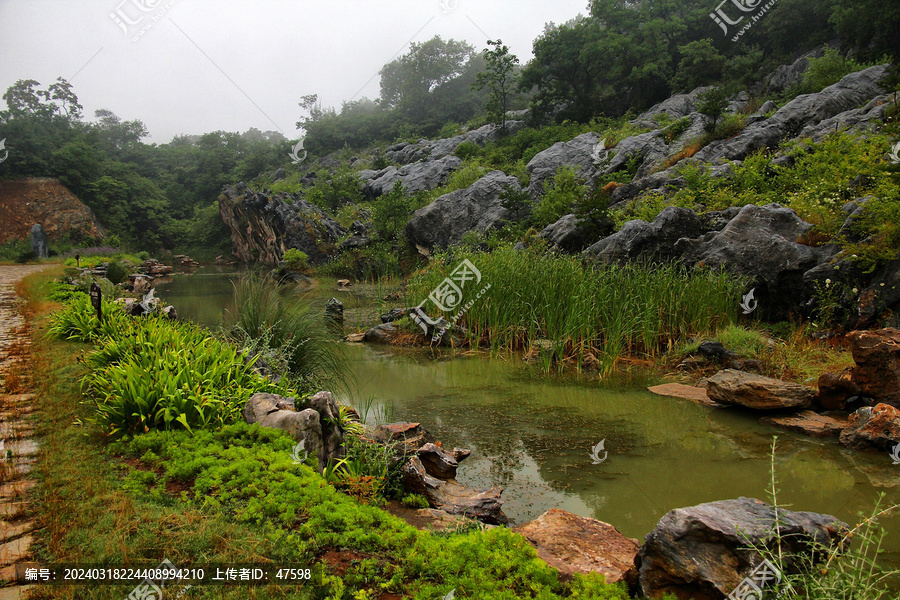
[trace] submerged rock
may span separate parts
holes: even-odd
[[[817,390],[799,384],[787,382],[741,371],[727,369],[718,373],[709,379],[707,391],[710,399],[721,404],[742,406],[757,410],[775,410],[791,408],[808,408],[816,396]]]
[[[743,497],[737,499],[718,501],[673,510],[666,514],[646,537],[636,560],[639,593],[649,598],[659,598],[668,592],[680,600],[721,600],[733,591],[748,574],[761,563],[761,556],[747,547],[753,544],[761,546],[771,542],[776,517],[775,508],[759,500]],[[779,509],[777,514],[788,566],[792,572],[803,565],[791,556],[801,557],[810,553],[813,542],[826,548],[836,546],[848,529],[847,525],[830,515]]]
[[[598,520],[581,517],[559,509],[551,509],[533,520],[512,530],[523,535],[536,550],[540,558],[564,575],[596,573],[602,574],[608,583],[625,582],[632,586],[636,580],[636,572],[634,562],[640,547],[638,540],[626,537],[613,526]]]
[[[848,425],[848,418],[821,414],[809,410],[805,410],[793,415],[774,417],[764,417],[760,419],[760,423],[774,426],[813,437],[837,437]]]

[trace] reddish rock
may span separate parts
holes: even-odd
[[[565,575],[584,574],[595,572],[604,575],[608,584],[624,581],[630,584],[635,582],[636,575],[634,560],[640,548],[638,540],[626,537],[613,526],[598,520],[581,517],[559,509],[551,509],[534,520],[512,530],[524,536],[535,547],[540,558]]]
[[[80,241],[99,240],[105,236],[92,211],[64,186],[55,179],[47,178],[24,178],[24,179],[0,181],[0,243],[29,238],[31,227],[36,223],[40,223],[49,238],[54,241],[63,238]]]
[[[780,427],[798,433],[815,437],[837,437],[848,425],[848,419],[844,417],[819,414],[812,411],[806,410],[796,414],[780,417],[764,417],[760,419],[760,423]]]
[[[852,369],[851,379],[859,388],[863,395],[874,398],[879,402],[900,408],[900,330],[893,328],[879,330],[850,332],[847,336],[856,366]]]
[[[814,403],[823,410],[844,410],[846,407],[846,400],[854,396],[858,396],[862,393],[858,385],[851,380],[851,370],[849,369],[839,374],[825,373],[820,376],[818,380],[818,394]]]
[[[864,407],[851,414],[847,428],[840,434],[840,442],[844,445],[860,449],[876,449],[889,450],[900,442],[900,410],[888,404],[879,404],[873,407]]]
[[[689,400],[699,405],[710,408],[726,408],[726,405],[715,402],[710,399],[707,393],[707,389],[703,387],[695,387],[674,383],[671,383],[647,388],[651,393],[662,396],[671,397]]]
[[[709,398],[715,402],[728,405],[737,405],[756,410],[775,410],[791,408],[808,408],[816,395],[816,390],[805,386],[731,369],[727,369],[718,373],[709,379],[707,391]]]

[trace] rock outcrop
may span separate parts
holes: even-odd
[[[808,408],[818,392],[813,388],[732,369],[726,369],[709,378],[707,392],[710,399],[718,403],[728,405],[737,405],[756,410],[778,410],[794,408]]]
[[[388,147],[385,153],[387,158],[393,162],[404,165],[423,160],[438,160],[452,154],[462,143],[467,142],[483,146],[490,142],[497,140],[500,127],[493,124],[489,124],[477,129],[449,138],[434,140],[421,140],[416,143],[401,143]],[[525,122],[518,120],[511,120],[506,122],[506,129],[508,134],[513,134],[525,127]]]
[[[900,330],[892,328],[874,331],[854,331],[847,335],[853,357],[856,365],[851,372],[851,379],[863,395],[873,398],[879,402],[900,408]]]
[[[450,174],[462,165],[462,161],[454,156],[445,156],[436,160],[430,160],[405,165],[399,168],[391,166],[379,171],[364,171],[359,174],[363,182],[363,194],[369,198],[374,198],[391,192],[397,182],[401,184],[405,192],[411,195],[436,188],[445,183]]]
[[[51,241],[66,237],[73,241],[99,241],[105,237],[105,233],[92,211],[64,186],[55,179],[47,178],[26,178],[14,180],[0,180],[0,244],[15,240],[29,239],[31,228],[36,223],[40,223],[45,233]]]
[[[277,265],[285,251],[290,248],[295,248],[307,253],[310,264],[320,264],[337,251],[335,244],[348,232],[335,221],[326,215],[316,206],[304,200],[297,194],[280,194],[270,195],[251,191],[241,184],[234,186],[227,186],[219,200],[219,211],[223,220],[229,228],[236,255],[240,260],[247,263],[260,262],[271,265]]]
[[[593,244],[584,251],[586,257],[598,259],[604,262],[622,262],[640,259],[658,261],[673,260],[681,256],[675,251],[676,243],[683,238],[691,238],[699,236],[705,232],[700,220],[694,211],[679,207],[666,207],[652,223],[639,220],[628,221],[621,230]]]
[[[636,560],[639,593],[649,598],[661,598],[666,592],[681,600],[721,600],[733,591],[748,574],[761,563],[761,556],[747,547],[751,544],[762,546],[770,542],[775,525],[776,514],[773,507],[759,500],[743,498],[719,501],[673,510],[666,514],[646,537]],[[811,552],[813,543],[827,548],[837,546],[848,527],[831,515],[778,509],[779,526],[786,555],[800,557]],[[791,571],[801,566],[788,558],[787,566]]]
[[[401,469],[404,485],[407,490],[421,495],[428,499],[431,506],[453,515],[463,515],[489,524],[500,525],[508,523],[508,519],[502,510],[502,487],[493,487],[486,490],[476,490],[463,485],[453,479],[442,480],[429,473],[418,456],[412,456]]]
[[[521,187],[517,178],[498,171],[492,171],[477,181],[468,188],[454,191],[439,197],[432,203],[416,211],[404,230],[409,242],[428,248],[445,248],[459,242],[468,231],[487,231],[498,227],[506,220],[510,219],[510,213],[502,204],[501,195],[507,187],[519,191]]]
[[[578,516],[559,509],[551,509],[530,522],[512,529],[517,533],[522,534],[537,551],[539,557],[564,575],[598,573],[604,576],[607,583],[624,582],[632,586],[636,579],[634,561],[640,547],[638,540],[626,537],[613,526],[602,521]]]
[[[544,195],[544,185],[547,180],[551,181],[560,167],[569,167],[575,170],[577,177],[590,182],[598,172],[593,156],[597,146],[602,140],[596,133],[585,133],[568,142],[559,142],[547,149],[535,155],[526,167],[531,176],[528,190],[533,198],[538,199]]]
[[[844,445],[859,449],[868,449],[889,450],[900,443],[900,409],[887,404],[879,404],[873,407],[864,407],[851,414],[847,428],[840,434],[840,442]]]

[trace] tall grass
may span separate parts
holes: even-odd
[[[490,253],[454,252],[453,257],[441,256],[410,281],[407,300],[413,305],[419,304],[464,259],[469,259],[482,273],[480,284],[469,282],[464,290],[464,302],[475,298],[480,290],[489,284],[490,288],[457,323],[467,328],[477,341],[494,349],[530,350],[537,345],[549,349],[554,361],[569,359],[583,360],[590,352],[600,359],[602,371],[608,372],[619,358],[626,356],[653,356],[674,346],[678,341],[735,321],[744,283],[730,275],[672,265],[655,266],[627,265],[591,266],[571,256],[539,255],[506,247]],[[435,310],[430,302],[425,307]]]
[[[277,361],[283,360],[291,376],[306,380],[332,379],[336,385],[348,374],[348,364],[343,348],[337,341],[324,320],[323,309],[317,309],[308,301],[287,294],[273,282],[255,274],[249,274],[234,284],[235,312],[226,311],[225,320],[226,330],[232,338],[266,357],[272,357]]]

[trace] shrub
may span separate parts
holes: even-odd
[[[323,378],[338,378],[345,373],[346,364],[343,349],[333,338],[320,311],[308,304],[282,292],[275,283],[258,275],[250,274],[234,284],[235,311],[226,311],[226,332],[238,343],[247,344],[252,341],[269,348],[276,349],[286,357],[289,374],[301,379],[314,381]]]
[[[292,271],[305,272],[309,269],[308,260],[308,255],[304,252],[295,248],[288,248],[282,256],[282,260],[286,263],[287,268]]]
[[[391,192],[380,197],[374,202],[372,218],[373,227],[382,239],[389,240],[397,238],[409,220],[412,209],[410,200],[403,188],[401,182],[397,180]]]
[[[106,278],[114,284],[119,284],[125,281],[129,275],[129,269],[123,261],[111,261],[107,267]]]
[[[420,509],[426,509],[430,507],[429,501],[423,495],[411,493],[406,495],[401,499],[401,503],[407,508]]]
[[[571,212],[574,205],[584,199],[587,191],[583,182],[578,179],[573,168],[564,166],[558,169],[552,182],[544,182],[545,193],[543,198],[533,211],[533,220],[536,228],[542,228],[556,221],[563,216]]]

